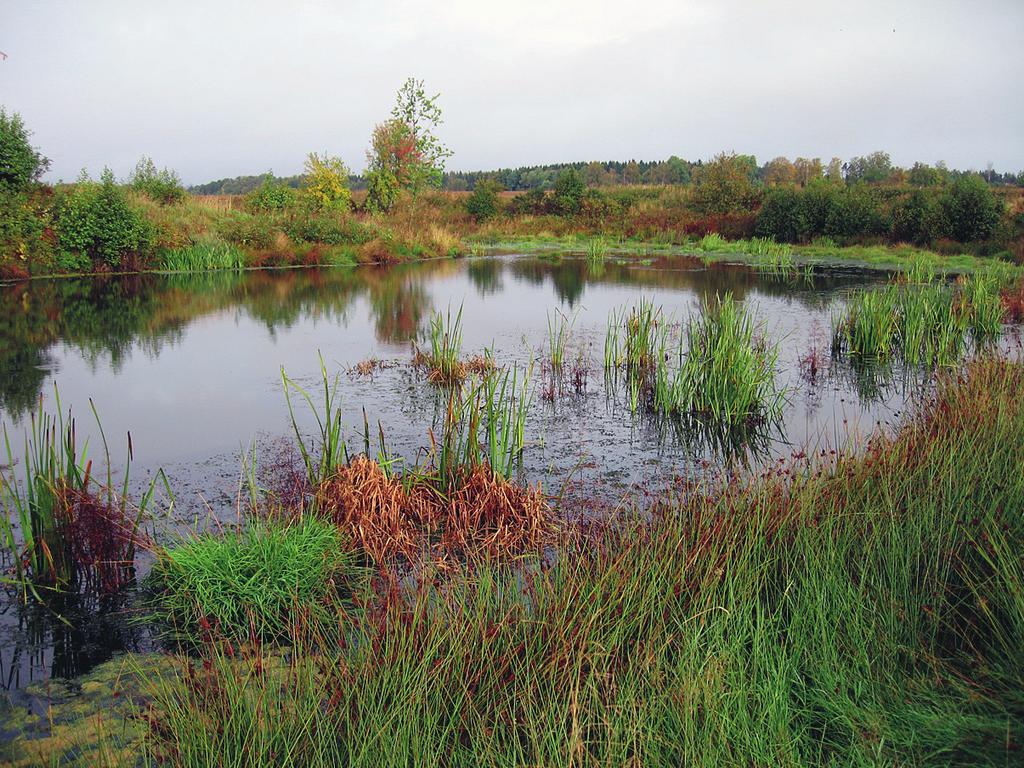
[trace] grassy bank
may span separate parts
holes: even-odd
[[[491,560],[414,570],[412,579],[381,567],[359,592],[296,592],[284,647],[206,628],[198,656],[139,668],[136,715],[110,741],[111,764],[222,765],[876,765],[1007,765],[1018,759],[1024,738],[1024,575],[1019,554],[1024,537],[1022,365],[986,359],[944,379],[931,400],[893,437],[877,437],[863,456],[802,458],[756,479],[668,489],[644,515],[629,514],[567,534],[543,562]],[[273,575],[255,570],[246,576],[248,590]]]
[[[800,264],[844,264],[892,270],[923,261],[942,272],[969,272],[993,264],[1020,263],[1022,202],[1016,197],[1002,201],[1002,223],[989,240],[964,242],[940,238],[909,246],[894,233],[820,236],[784,243],[773,240],[774,235],[758,236],[758,208],[714,216],[701,210],[695,191],[686,187],[628,188],[583,192],[578,211],[535,210],[522,202],[528,195],[495,198],[493,209],[487,217],[476,215],[467,195],[434,191],[402,196],[387,212],[366,210],[363,193],[352,194],[352,208],[311,208],[305,198],[285,195],[275,208],[250,196],[185,194],[168,203],[107,179],[54,188],[42,187],[23,193],[24,203],[17,212],[0,211],[21,234],[0,244],[0,279],[14,280],[39,275],[151,271],[196,271],[291,266],[375,264],[491,251],[533,252],[547,250],[581,251],[596,261],[615,255],[690,255],[709,261],[741,261],[761,266],[782,259]],[[883,199],[900,199],[910,193],[901,188],[887,188]]]

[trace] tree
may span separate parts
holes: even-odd
[[[844,165],[842,161],[839,157],[833,157],[828,164],[826,171],[826,175],[829,180],[834,183],[838,183],[843,181],[844,171]]]
[[[496,215],[499,210],[498,193],[501,189],[501,185],[497,181],[490,179],[484,179],[476,184],[466,203],[467,212],[478,221],[483,221]]]
[[[149,197],[153,200],[162,204],[172,204],[180,201],[185,198],[186,193],[176,172],[165,168],[161,170],[157,169],[152,159],[144,155],[138,162],[130,181],[131,187],[136,191]]]
[[[943,175],[941,171],[924,163],[916,162],[911,169],[908,175],[908,180],[911,185],[918,186],[935,186],[940,185],[943,181]]]
[[[691,179],[690,165],[677,156],[673,155],[666,161],[667,171],[667,183],[674,184],[686,184],[690,183]]]
[[[941,201],[943,216],[943,226],[947,235],[960,242],[967,242],[986,239],[992,233],[999,221],[1002,207],[992,190],[982,177],[976,174],[966,174],[955,180]]]
[[[62,201],[58,211],[57,222],[61,252],[59,262],[64,268],[75,269],[87,268],[92,261],[101,260],[109,266],[118,267],[124,256],[132,253],[139,254],[148,247],[151,239],[151,228],[143,216],[129,204],[121,188],[115,184],[113,173],[105,168],[99,183],[93,182],[84,171],[75,186]]]
[[[803,188],[813,181],[821,178],[823,173],[823,168],[820,158],[807,159],[809,158],[797,157],[793,164],[795,177],[795,182]]]
[[[15,192],[23,190],[30,184],[37,181],[48,168],[50,161],[31,146],[29,139],[31,134],[25,127],[20,115],[16,113],[8,115],[4,109],[0,107],[0,187]]]
[[[756,195],[751,179],[750,156],[743,156],[721,153],[710,162],[698,167],[694,174],[694,201],[699,209],[707,213],[721,214],[747,209],[754,200]]]
[[[571,215],[579,212],[586,187],[580,174],[573,168],[569,168],[561,173],[555,182],[553,203],[558,213],[565,215]]]
[[[641,180],[641,176],[639,166],[635,160],[630,160],[623,169],[622,178],[623,184],[630,185],[639,184]]]
[[[764,170],[763,177],[764,183],[770,186],[776,186],[784,184],[792,184],[796,179],[796,170],[794,166],[787,158],[781,156],[775,158],[767,163]]]
[[[340,158],[325,154],[322,156],[314,152],[308,155],[305,164],[305,179],[303,185],[303,193],[315,208],[322,210],[334,210],[349,211],[351,204],[351,194],[349,188],[349,169]]]
[[[585,183],[592,187],[601,185],[604,177],[605,169],[603,164],[599,162],[593,161],[586,165],[583,172]]]
[[[887,180],[894,170],[889,155],[885,151],[875,151],[864,157],[852,157],[846,165],[846,178],[849,183],[855,183],[860,181],[868,183],[878,183]]]

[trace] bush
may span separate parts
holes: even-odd
[[[542,188],[533,188],[522,194],[514,197],[510,208],[513,214],[519,215],[523,214],[530,215],[543,215],[548,213],[549,205],[549,200],[548,196]]]
[[[697,209],[703,212],[721,214],[750,209],[756,201],[757,195],[751,180],[749,162],[744,156],[720,154],[712,161],[697,168],[694,177],[695,190],[693,199]]]
[[[349,211],[351,207],[351,194],[349,188],[349,170],[340,158],[310,152],[305,163],[305,179],[303,185],[303,194],[315,210]]]
[[[274,222],[264,217],[256,217],[240,212],[233,212],[230,216],[226,217],[219,222],[217,229],[218,234],[225,240],[242,246],[260,249],[270,248],[274,241],[278,231]]]
[[[30,132],[26,129],[20,116],[16,112],[9,115],[0,107],[0,187],[12,191],[20,191],[39,179],[49,166],[49,160],[42,156],[29,142]]]
[[[779,242],[797,242],[806,233],[806,224],[803,213],[805,195],[793,189],[780,188],[770,191],[756,217],[755,231],[758,236],[772,238]]]
[[[26,191],[16,191],[0,184],[0,257],[13,257],[21,261],[38,258],[50,250],[51,244],[50,239],[46,237],[49,211],[46,198],[50,193],[47,188],[40,194],[32,194]]]
[[[112,172],[105,168],[99,183],[93,182],[85,173],[62,201],[57,213],[57,225],[60,248],[59,263],[65,268],[86,268],[97,261],[112,267],[119,267],[127,254],[141,255],[147,250],[152,238],[151,227],[141,213],[130,205],[122,189],[115,184]]]
[[[172,204],[182,201],[187,194],[182,185],[177,173],[166,168],[158,170],[150,157],[143,156],[138,162],[130,181],[131,187],[138,192],[161,204]]]
[[[553,199],[553,204],[556,212],[562,215],[574,215],[580,212],[582,201],[586,188],[582,176],[573,168],[569,168],[561,173],[555,183]]]
[[[378,169],[370,171],[367,175],[367,196],[365,202],[365,206],[368,211],[375,213],[387,212],[392,208],[397,200],[400,189],[400,185],[396,176],[389,169]]]
[[[987,183],[978,175],[971,174],[959,177],[941,200],[942,215],[940,224],[943,234],[961,242],[968,242],[985,239],[990,236],[999,221],[1002,207]]]
[[[283,211],[294,206],[297,199],[297,193],[294,188],[275,182],[272,175],[268,173],[259,187],[245,196],[245,206],[249,211],[259,213]]]
[[[496,181],[488,179],[477,183],[472,193],[468,198],[466,204],[467,211],[476,221],[484,221],[494,217],[500,211],[498,193],[501,189],[501,185]]]
[[[295,242],[312,242],[332,245],[347,244],[362,244],[373,238],[374,234],[368,227],[348,217],[319,215],[298,218],[286,224],[283,231]]]

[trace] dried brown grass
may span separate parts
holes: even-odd
[[[401,560],[413,562],[424,558],[442,564],[463,558],[488,557],[506,557],[541,549],[553,540],[557,532],[552,509],[539,487],[521,486],[498,477],[485,464],[468,469],[443,493],[430,475],[420,475],[406,479],[388,475],[377,461],[361,456],[354,459],[318,488],[315,494],[315,508],[350,536],[371,559],[380,564]]]

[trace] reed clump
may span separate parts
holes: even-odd
[[[24,476],[21,482],[9,472],[17,461],[5,426],[3,433],[8,469],[0,472],[0,501],[4,510],[0,523],[0,545],[12,563],[13,583],[27,596],[43,597],[42,592],[78,592],[92,594],[111,594],[134,581],[135,552],[145,539],[139,528],[156,485],[155,479],[136,507],[130,506],[127,496],[133,448],[128,435],[128,456],[120,493],[114,489],[105,437],[100,426],[107,470],[106,483],[101,485],[93,475],[93,461],[87,457],[87,446],[78,446],[75,420],[70,411],[63,415],[59,393],[55,390],[56,416],[45,411],[41,400],[23,440]]]

